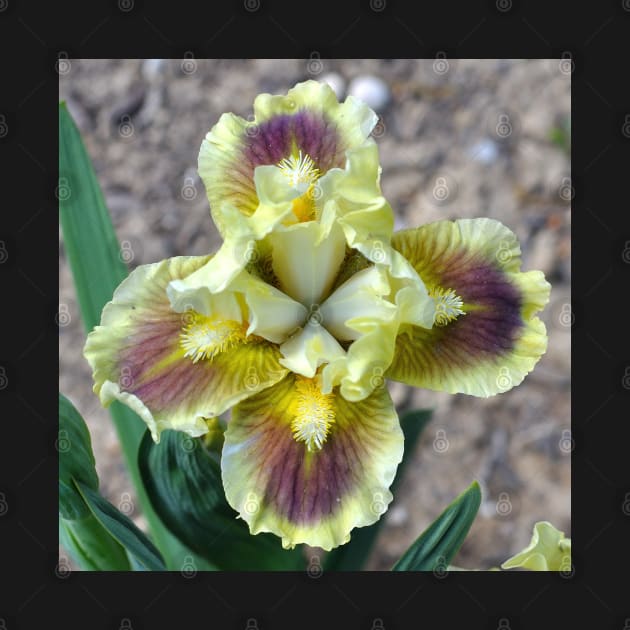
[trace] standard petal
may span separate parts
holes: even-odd
[[[429,330],[414,326],[403,326],[397,340],[395,357],[387,377],[420,387],[450,392],[486,396],[506,391],[520,383],[546,350],[547,337],[544,325],[535,315],[548,301],[550,287],[540,271],[520,272],[520,249],[515,235],[499,222],[489,219],[433,222],[414,230],[405,230],[394,235],[392,244],[412,265],[427,286],[436,303],[436,324]]]
[[[224,487],[228,501],[249,525],[251,533],[271,532],[281,537],[284,548],[303,543],[329,550],[349,541],[351,529],[375,523],[393,499],[389,489],[403,453],[403,436],[395,410],[386,389],[382,388],[361,403],[349,403],[336,393],[321,395],[317,381],[289,374],[282,382],[235,406],[226,434],[221,463]],[[314,434],[318,439],[307,441]]]
[[[209,133],[202,144],[199,156],[199,173],[206,187],[213,217],[223,202],[228,201],[246,215],[252,215],[259,205],[254,183],[254,170],[260,165],[277,165],[284,159],[300,151],[311,158],[321,173],[344,164],[346,150],[363,143],[377,122],[377,115],[364,104],[350,97],[342,104],[338,103],[335,94],[328,85],[311,80],[297,85],[284,96],[260,95],[254,101],[254,121],[247,121],[232,114],[224,114]]]
[[[310,308],[320,304],[327,297],[346,254],[346,245],[342,230],[336,225],[332,225],[329,230],[317,222],[311,221],[307,223],[300,223],[283,230],[272,233],[269,238],[272,246],[273,269],[278,280],[281,290],[294,299]]]
[[[185,277],[206,263],[209,257],[178,257],[138,267],[120,285],[103,311],[101,322],[88,336],[84,353],[93,370],[94,388],[104,406],[116,398],[136,411],[150,428],[154,440],[158,441],[160,432],[165,429],[177,429],[196,437],[208,431],[203,418],[218,415],[240,400],[276,382],[286,374],[286,370],[278,363],[279,353],[273,345],[255,337],[247,338],[238,298],[226,295],[200,295],[194,311],[174,312],[165,291],[170,281]],[[216,320],[212,326],[204,324],[211,316]]]

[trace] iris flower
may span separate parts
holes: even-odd
[[[378,118],[367,106],[351,97],[341,104],[328,86],[311,81],[299,84],[283,96],[259,95],[255,101],[253,122],[225,113],[202,143],[198,169],[206,186],[213,218],[225,242],[214,256],[173,258],[134,269],[104,308],[100,325],[89,334],[84,352],[93,369],[94,389],[105,406],[116,398],[134,409],[147,424],[156,443],[162,430],[175,428],[197,438],[209,430],[209,420],[231,409],[221,456],[222,477],[227,500],[249,526],[251,533],[273,532],[286,548],[302,542],[328,550],[347,542],[353,529],[376,522],[393,498],[389,489],[403,453],[403,433],[384,381],[391,379],[430,389],[487,396],[506,391],[521,382],[547,348],[544,324],[535,316],[548,300],[549,286],[541,272],[520,272],[520,249],[514,233],[492,219],[442,221],[394,234],[392,209],[381,194],[377,146],[369,136]]]

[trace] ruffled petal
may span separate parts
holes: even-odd
[[[548,301],[550,287],[540,271],[520,272],[520,249],[515,235],[499,222],[489,219],[441,221],[393,235],[392,245],[409,261],[425,283],[436,304],[436,324],[429,330],[415,326],[403,326],[397,339],[395,357],[387,377],[420,387],[448,392],[487,396],[506,391],[520,383],[546,350],[547,339],[544,325],[534,314],[541,310]]]
[[[281,382],[235,406],[226,434],[221,463],[224,487],[229,503],[249,525],[251,533],[271,532],[281,537],[284,548],[303,543],[329,550],[349,541],[351,529],[375,523],[393,499],[389,489],[403,453],[403,436],[392,401],[384,387],[361,403],[349,403],[336,393],[322,395],[317,381],[290,374]]]
[[[147,424],[155,441],[159,441],[160,432],[165,429],[181,430],[192,436],[198,436],[207,432],[206,418],[218,415],[242,399],[278,381],[287,373],[278,362],[279,353],[276,347],[257,337],[247,337],[239,298],[231,294],[212,295],[200,293],[195,299],[194,309],[179,313],[172,309],[166,291],[169,282],[187,276],[207,262],[207,257],[178,257],[138,267],[120,285],[103,311],[100,325],[88,335],[84,353],[93,370],[94,389],[105,407],[116,399],[131,407]]]
[[[340,105],[331,87],[324,83],[308,81],[296,85],[285,96],[259,95],[254,101],[254,121],[247,121],[232,114],[224,114],[205,138],[199,154],[199,173],[206,187],[213,215],[224,202],[228,202],[246,215],[251,215],[257,209],[259,201],[254,184],[254,170],[260,165],[277,165],[284,159],[300,151],[311,158],[321,174],[344,163],[346,150],[362,143],[372,130],[378,119],[375,113],[364,104],[350,96]]]
[[[534,526],[532,538],[529,545],[519,553],[507,560],[500,567],[504,569],[517,568],[523,568],[535,571],[571,571],[571,539],[566,538],[564,534],[547,521],[539,521]]]

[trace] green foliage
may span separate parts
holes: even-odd
[[[84,327],[88,332],[99,323],[102,309],[111,298],[115,289],[127,275],[127,270],[122,258],[120,247],[90,159],[83,144],[80,134],[65,105],[61,103],[59,109],[59,210],[65,250],[72,272]],[[115,401],[110,408],[112,417],[131,478],[136,490],[140,507],[146,518],[156,544],[165,558],[168,568],[178,570],[191,552],[172,536],[153,511],[141,482],[137,465],[137,453],[146,426],[135,412]],[[199,559],[197,565],[209,569],[213,568]]]
[[[84,570],[131,570],[128,553],[144,567],[154,570],[164,570],[165,566],[156,548],[136,526],[98,493],[98,478],[88,430],[83,418],[69,400],[60,393],[59,398],[59,434],[57,445],[59,452],[59,524],[60,540]]]
[[[81,416],[69,400],[59,393],[59,429],[57,443],[57,448],[59,452],[59,512],[64,519],[78,519],[88,516],[90,512],[74,485],[73,479],[80,481],[93,490],[98,489],[98,480],[91,445],[90,434]]]
[[[123,514],[113,506],[98,493],[80,482],[75,484],[96,520],[103,526],[112,537],[116,540],[142,565],[149,570],[157,571],[166,570],[165,566],[158,550],[127,516]]]
[[[462,544],[473,522],[479,508],[481,500],[481,492],[478,484],[475,480],[469,488],[455,499],[429,527],[414,542],[393,567],[393,571],[431,571],[438,570],[445,571]]]
[[[83,570],[98,571],[128,571],[132,569],[125,550],[117,540],[113,538],[89,510],[86,504],[84,504],[89,516],[74,520],[59,518],[59,541],[69,552],[74,560]]]
[[[153,506],[164,522],[186,545],[223,570],[297,570],[305,567],[300,547],[293,550],[283,550],[279,538],[270,534],[251,535],[246,524],[229,505],[225,498],[219,465],[214,456],[203,445],[203,439],[192,439],[183,433],[174,431],[163,431],[160,444],[155,444],[147,430],[141,446],[139,456],[140,471]]]

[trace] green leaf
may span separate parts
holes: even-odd
[[[384,521],[384,515],[373,525],[354,530],[348,543],[334,550],[327,555],[324,561],[324,570],[349,571],[361,570],[368,559]],[[395,496],[395,491],[412,456],[421,433],[431,418],[433,409],[424,409],[406,413],[400,420],[405,440],[405,448],[403,460],[399,466],[394,480],[390,489]]]
[[[204,447],[202,439],[192,439],[183,433],[169,430],[162,433],[160,444],[155,444],[147,430],[140,449],[139,458],[140,470],[148,493],[155,509],[169,528],[188,546],[224,570],[300,570],[304,565],[301,549],[283,550],[279,538],[269,534],[251,535],[246,524],[228,504],[223,491],[220,467],[214,456]]]
[[[164,571],[166,568],[158,550],[135,524],[106,500],[100,494],[81,482],[76,482],[77,488],[96,519],[136,560],[149,570],[154,571]]]
[[[86,517],[90,514],[89,510],[72,482],[72,478],[81,481],[93,490],[98,489],[98,478],[95,468],[95,462],[91,446],[90,434],[81,416],[70,401],[63,395],[59,393],[59,427],[57,443],[57,447],[59,454],[59,512],[64,519],[78,519]]]
[[[88,331],[98,324],[103,307],[111,298],[115,289],[127,275],[127,269],[120,255],[120,247],[93,168],[79,132],[63,102],[59,108],[59,210],[65,250],[73,275],[84,327]],[[160,521],[151,506],[141,481],[137,465],[138,450],[145,428],[145,423],[132,411],[117,401],[111,405],[110,410],[131,479],[135,487],[139,505],[147,521],[156,544],[162,552],[168,568],[178,570],[192,552],[173,537]],[[203,560],[196,558],[197,565],[203,564]]]
[[[481,494],[479,485],[475,480],[469,488],[456,498],[442,513],[420,536],[409,548],[392,568],[393,571],[422,571],[445,570],[461,546],[473,522],[479,508],[481,500]]]
[[[105,529],[89,510],[84,502],[88,516],[74,520],[69,520],[59,517],[59,538],[61,543],[68,551],[77,564],[84,570],[99,571],[129,571],[131,566],[125,550]]]

